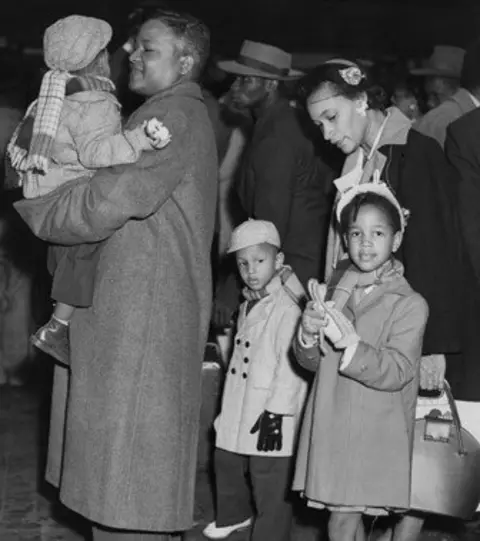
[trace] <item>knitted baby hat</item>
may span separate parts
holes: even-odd
[[[80,70],[92,62],[101,50],[107,46],[112,36],[112,27],[105,21],[91,17],[72,15],[57,21],[46,30],[43,38],[44,59],[47,66],[51,69],[70,71]]]

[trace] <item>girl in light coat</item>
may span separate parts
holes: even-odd
[[[233,231],[229,251],[235,254],[240,275],[246,286],[243,292],[246,300],[241,306],[233,353],[228,370],[223,396],[221,412],[215,422],[216,437],[215,467],[217,506],[217,518],[204,529],[204,535],[211,539],[227,538],[232,532],[249,526],[252,520],[251,495],[245,477],[247,470],[250,476],[257,515],[253,526],[252,541],[288,541],[290,537],[291,510],[288,495],[291,478],[291,459],[295,449],[296,434],[305,399],[307,384],[291,362],[290,347],[301,312],[299,304],[304,292],[299,280],[283,262],[278,231],[270,221],[248,220]]]

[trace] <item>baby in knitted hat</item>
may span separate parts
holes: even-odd
[[[73,15],[57,21],[46,30],[44,36],[44,59],[49,71],[44,75],[38,97],[29,107],[24,118],[16,130],[8,146],[8,156],[26,198],[38,197],[51,191],[68,181],[85,176],[93,176],[97,168],[137,162],[143,151],[152,151],[165,147],[170,141],[170,134],[167,128],[155,118],[130,130],[122,130],[120,106],[114,94],[115,86],[110,79],[109,56],[106,48],[112,37],[112,28],[107,22],[95,18]],[[50,247],[49,268],[54,270],[52,297],[56,302],[54,313],[50,321],[32,337],[33,343],[60,362],[69,363],[68,323],[76,307],[85,307],[91,304],[98,249],[98,245],[81,245],[70,247]]]

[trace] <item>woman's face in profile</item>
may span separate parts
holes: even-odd
[[[307,110],[313,122],[320,128],[325,139],[335,145],[345,154],[349,154],[355,151],[362,142],[365,133],[367,122],[366,116],[361,115],[357,110],[360,102],[347,98],[337,93],[335,87],[327,83],[323,85],[311,94],[307,101]]]
[[[132,91],[145,96],[151,96],[170,87],[179,79],[180,73],[181,58],[178,52],[178,41],[170,29],[159,20],[154,19],[146,22],[140,29],[133,45],[133,50],[130,55],[130,71],[129,86]]]

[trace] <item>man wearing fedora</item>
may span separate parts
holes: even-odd
[[[237,75],[232,87],[233,100],[238,107],[248,109],[254,118],[254,128],[241,164],[235,188],[239,203],[246,217],[270,221],[274,223],[280,234],[286,263],[291,266],[305,287],[309,278],[320,276],[322,269],[324,248],[331,204],[328,189],[334,177],[332,170],[318,154],[317,149],[309,135],[310,123],[304,122],[303,111],[287,98],[285,91],[286,83],[299,78],[303,74],[291,68],[292,56],[277,47],[247,40],[243,42],[238,59],[219,62],[218,66],[228,73]]]
[[[472,110],[475,106],[472,100],[470,91],[464,88],[463,80],[469,77],[469,71],[478,70],[478,54],[472,49],[465,52],[462,48],[446,46],[437,46],[424,68],[411,70],[412,75],[426,75],[425,89],[427,93],[430,111],[418,122],[414,126],[418,131],[435,139],[443,148],[445,140],[447,127],[452,122]]]

